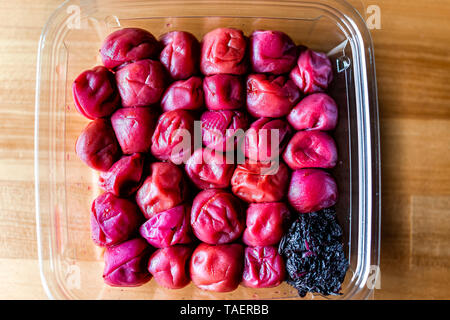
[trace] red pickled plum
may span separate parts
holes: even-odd
[[[247,82],[247,111],[254,117],[267,117],[276,118],[288,115],[294,105],[300,98],[300,93],[293,81],[283,76],[277,76],[261,74],[248,75]]]
[[[165,67],[172,78],[176,80],[180,80],[189,78],[198,72],[200,49],[200,45],[197,39],[190,33],[182,31],[174,31],[166,34],[161,37],[160,40],[164,47],[160,54],[160,61]]]
[[[187,186],[181,169],[171,163],[157,162],[151,164],[150,168],[151,172],[137,192],[136,195],[136,201],[141,210],[146,218],[149,219],[157,213],[170,209],[180,204],[185,200],[187,192]]]
[[[222,153],[218,153],[213,150],[208,149],[198,148],[193,154],[186,163],[185,168],[186,173],[195,185],[200,189],[219,188],[226,188],[230,186],[230,181],[235,168],[233,163],[227,163],[227,159]]]
[[[219,292],[227,292],[235,290],[241,281],[243,268],[243,256],[244,250],[241,244],[236,244],[209,245],[202,242],[195,250],[191,258],[190,267],[190,273],[192,281],[196,286],[203,290]]]
[[[136,238],[135,239],[129,240],[115,246],[106,249],[104,256],[105,265],[103,275],[105,283],[111,286],[122,287],[134,287],[142,285],[146,283],[151,279],[151,275],[148,271],[147,266],[150,256],[152,252],[151,248],[143,238]]]
[[[267,202],[265,203],[251,203],[247,209],[246,228],[243,234],[243,242],[249,246],[266,246],[275,245],[279,243],[286,230],[290,217],[290,213],[288,208],[283,202]]]
[[[246,115],[242,112],[229,110],[223,110],[221,111],[207,111],[203,113],[201,117],[202,127],[202,141],[205,146],[211,149],[223,152],[235,150],[237,143],[244,135],[248,125],[248,120]]]
[[[153,216],[140,227],[139,231],[142,237],[147,240],[148,243],[157,248],[162,248],[177,244],[186,244],[192,242],[192,239],[190,227],[190,215],[191,205],[180,205],[159,213]]]
[[[99,179],[99,187],[106,191],[118,196],[122,196],[127,197],[134,193],[139,188],[143,174],[144,156],[138,153],[136,153],[129,156],[124,156],[119,160],[107,171],[101,173]]]
[[[115,76],[123,107],[145,107],[156,103],[160,100],[165,88],[165,73],[163,65],[159,61],[147,60],[142,60],[128,64],[122,67],[116,72]]]
[[[283,158],[287,165],[293,170],[304,168],[310,168],[314,167],[319,168],[332,168],[336,165],[337,159],[337,152],[336,145],[333,138],[325,132],[319,131],[298,131],[289,142],[283,154]]]
[[[124,154],[131,154],[140,152],[145,153],[150,150],[151,140],[156,124],[157,115],[153,109],[149,108],[120,108],[111,116],[111,123],[118,141]]]
[[[192,115],[187,111],[178,109],[163,113],[158,120],[157,125],[151,140],[151,152],[158,160],[169,160],[176,164],[180,164],[187,161],[193,148],[193,141],[194,119]]]
[[[313,130],[324,130],[322,131],[332,130],[336,128],[338,117],[338,109],[336,103],[331,97],[324,93],[316,93],[308,96],[301,100],[291,111],[287,117],[287,119],[293,128],[297,130],[302,130],[306,129]]]
[[[257,288],[269,288],[278,286],[285,280],[285,264],[281,255],[279,255],[276,248],[272,246],[267,246],[259,247],[246,247],[244,255],[244,268],[242,280],[242,284],[246,287]]]
[[[261,161],[268,161],[278,156],[283,150],[288,142],[292,132],[291,128],[287,122],[281,119],[275,119],[263,117],[252,123],[246,133],[244,144],[241,145],[244,149],[245,156],[250,159]],[[272,135],[275,140],[275,144],[272,144]]]
[[[293,172],[292,175],[288,192],[288,199],[292,207],[300,213],[307,213],[320,210],[335,205],[338,195],[337,185],[335,179],[327,172],[320,169],[300,169]]]
[[[202,79],[199,77],[192,77],[186,80],[180,80],[173,83],[168,87],[164,94],[162,99],[161,104],[163,111],[169,111],[177,109],[192,110],[197,110],[203,108],[203,98]]]
[[[102,60],[104,66],[110,69],[114,68],[128,62],[157,57],[159,50],[159,46],[158,42],[152,34],[145,30],[137,28],[126,28],[116,31],[107,36],[102,45],[100,52]]]
[[[266,163],[261,162],[254,163],[247,160],[244,164],[237,165],[231,180],[232,192],[241,199],[247,202],[277,202],[284,198],[289,182],[289,172],[287,167],[284,163],[275,161]]]
[[[233,110],[241,108],[245,105],[245,88],[242,79],[238,76],[223,74],[212,75],[203,79],[203,87],[205,104],[208,109],[216,111],[221,110]]]
[[[109,247],[120,243],[130,238],[138,228],[143,219],[143,217],[139,209],[135,203],[129,200],[116,197],[111,193],[107,192],[97,197],[94,201],[91,208],[91,236],[93,241],[98,245],[102,247]]]
[[[331,63],[326,54],[321,52],[316,52],[308,49],[301,52],[298,59],[297,64],[290,73],[290,77],[304,94],[308,94],[312,93],[325,91],[333,80],[333,73]]]
[[[191,213],[191,225],[193,232],[198,239],[206,243],[213,244],[220,244],[229,243],[239,238],[243,231],[245,226],[245,217],[241,203],[234,195],[224,190],[218,189],[209,189],[201,192],[194,198]]]
[[[284,33],[279,31],[269,31],[259,30],[253,32],[250,38],[250,58],[253,71],[259,73],[270,73],[279,75],[280,74],[287,73],[291,70],[295,63],[297,58],[297,50],[296,46],[290,37]]]
[[[327,131],[335,130],[338,122],[338,105],[326,92],[332,87],[334,67],[328,55],[295,44],[288,34],[280,31],[255,29],[246,36],[241,29],[217,28],[205,33],[200,43],[193,34],[183,31],[169,31],[156,39],[150,32],[139,28],[122,28],[105,37],[99,52],[103,64],[80,73],[72,85],[73,100],[78,113],[92,121],[81,132],[76,142],[76,154],[86,165],[99,172],[98,185],[103,193],[92,202],[90,214],[91,237],[95,244],[105,249],[103,277],[107,286],[130,287],[143,285],[153,277],[160,286],[170,289],[184,288],[191,282],[204,291],[231,292],[241,285],[251,288],[273,288],[296,274],[282,248],[291,230],[287,231],[292,215],[328,214],[338,199],[337,183],[331,174],[323,169],[335,168],[338,160],[336,141]]]
[[[116,161],[121,155],[120,147],[118,143],[113,130],[109,122],[110,121],[100,118],[90,122],[83,130],[76,141],[76,152],[79,158],[87,165],[91,168],[100,171],[107,171]]]
[[[179,289],[184,287],[190,282],[189,269],[189,260],[194,249],[187,246],[177,245],[156,250],[150,258],[148,266],[148,271],[152,274],[154,279],[160,286],[171,289]]]
[[[73,96],[75,105],[80,114],[89,119],[101,118],[111,115],[120,104],[120,97],[115,82],[114,75],[106,68],[102,66],[97,66],[90,70],[85,71],[78,76],[73,83],[72,88]]]
[[[219,28],[209,32],[203,37],[201,45],[201,54],[200,67],[203,74],[207,76],[215,74],[228,74],[241,75],[246,73],[247,69],[247,57],[246,55],[247,43],[242,31],[230,28]]]

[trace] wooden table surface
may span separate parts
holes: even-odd
[[[450,61],[450,4],[448,0],[434,1],[382,0],[374,1],[362,0],[364,6],[375,4],[381,8],[381,29],[372,31],[375,49],[380,115],[382,171],[381,289],[375,291],[375,299],[450,299]],[[3,1],[0,6],[0,299],[47,299],[39,278],[35,224],[34,179],[33,159],[35,74],[38,39],[45,21],[58,4],[57,0],[35,1],[31,0]]]

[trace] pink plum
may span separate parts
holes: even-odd
[[[333,168],[337,162],[337,149],[333,138],[325,132],[319,131],[298,131],[291,139],[286,147],[283,156],[283,158],[287,165],[293,170],[304,168],[310,168],[314,167],[319,168]]]
[[[111,69],[121,65],[127,62],[131,62],[151,58],[157,57],[159,50],[159,46],[158,42],[152,34],[145,30],[137,28],[125,28],[116,31],[107,36],[104,41],[100,50],[100,56],[105,67]]]
[[[198,72],[199,67],[200,45],[197,39],[190,33],[182,31],[172,31],[162,36],[160,40],[164,47],[160,54],[160,61],[165,67],[172,78],[172,79],[179,80],[186,79],[192,76]]]
[[[99,179],[99,187],[108,192],[110,192],[116,196],[122,196],[127,197],[134,193],[139,187],[143,176],[144,156],[138,153],[136,153],[129,156],[124,156],[114,164],[112,166],[109,170],[101,173]]]
[[[243,137],[248,126],[248,119],[245,113],[231,110],[223,110],[221,111],[206,111],[201,115],[202,129],[202,141],[204,146],[222,152],[231,151],[235,150],[237,142]]]
[[[288,193],[288,199],[293,208],[297,210],[300,213],[306,213],[316,211],[333,206],[336,203],[338,194],[337,185],[333,177],[325,171],[320,169],[300,169],[293,172],[290,183]]]
[[[141,210],[146,218],[148,219],[158,213],[172,208],[180,204],[185,200],[187,193],[187,185],[182,171],[180,168],[169,162],[155,162],[150,165],[150,174],[145,180],[139,189],[136,194],[136,201]]]
[[[247,57],[246,52],[247,46],[247,42],[241,30],[229,28],[219,28],[209,32],[203,37],[201,45],[201,54],[200,67],[203,74],[207,76],[215,74],[228,74],[241,75],[247,72]]]
[[[180,164],[188,159],[193,148],[193,142],[194,120],[193,116],[187,110],[175,109],[177,110],[168,111],[164,113],[159,117],[155,131],[151,139],[151,152],[158,160],[169,160],[176,164]]]
[[[115,76],[123,107],[146,107],[158,103],[165,89],[166,84],[164,67],[159,61],[149,60],[147,59],[128,64],[122,67],[116,72]]]
[[[190,226],[190,215],[191,205],[180,205],[173,208],[160,212],[153,216],[142,225],[139,230],[142,237],[147,240],[148,243],[157,248],[163,248],[178,244],[184,244],[192,242]]]
[[[247,81],[247,111],[254,117],[268,117],[275,118],[282,117],[288,114],[294,105],[300,98],[300,93],[293,81],[283,76],[277,76],[262,74],[253,74],[248,76]]]
[[[140,152],[145,153],[150,150],[151,140],[156,124],[157,118],[157,113],[151,108],[119,108],[111,117],[111,123],[119,143],[124,154],[131,154]]]
[[[286,34],[280,31],[262,30],[258,30],[253,32],[250,38],[250,58],[253,71],[259,73],[270,73],[279,75],[280,74],[287,73],[291,70],[295,63],[297,58],[297,49],[291,38]]]
[[[233,110],[241,108],[245,105],[245,88],[242,79],[238,76],[226,74],[218,74],[203,78],[203,87],[205,103],[206,107],[210,110],[218,111],[219,110]]]
[[[192,281],[198,288],[205,290],[219,292],[227,292],[235,290],[241,281],[243,269],[243,258],[244,250],[241,244],[232,244],[210,245],[201,243],[195,250],[191,258],[190,265],[190,273]]]
[[[103,277],[106,284],[117,287],[134,287],[142,285],[148,282],[152,277],[147,268],[148,261],[152,252],[151,248],[143,238],[136,238],[121,243],[115,246],[107,248],[104,254],[104,258],[105,264],[103,273]]]
[[[302,130],[306,129],[313,130],[324,130],[322,131],[332,130],[336,128],[338,117],[338,108],[335,102],[331,97],[324,93],[316,93],[307,96],[298,103],[291,111],[287,117],[287,119],[293,128],[297,130]]]
[[[242,146],[246,157],[250,159],[262,161],[267,161],[279,156],[287,144],[292,133],[292,129],[287,122],[281,119],[275,119],[263,117],[252,123],[246,133],[244,142]],[[275,140],[275,145],[272,144],[272,135],[274,138],[279,137]]]
[[[114,132],[108,120],[99,118],[93,121],[92,121],[83,129],[76,142],[76,153],[83,162],[91,168],[100,171],[106,171],[121,157],[121,151]]]
[[[267,202],[265,203],[251,203],[247,209],[246,228],[243,234],[243,241],[246,245],[253,246],[266,246],[275,245],[279,242],[286,231],[287,224],[290,218],[290,212],[287,206],[282,202]]]
[[[120,104],[120,97],[115,82],[114,75],[106,68],[102,66],[97,66],[90,70],[85,71],[78,76],[73,83],[72,88],[74,102],[77,109],[82,115],[89,119],[92,119],[110,116]]]
[[[289,171],[286,165],[281,162],[252,162],[247,160],[244,164],[237,165],[231,180],[232,192],[241,199],[247,202],[276,202],[282,200],[288,187],[289,177]]]
[[[120,243],[130,238],[138,228],[143,219],[142,214],[136,204],[129,200],[116,197],[111,193],[107,192],[99,196],[93,201],[91,209],[91,232],[92,240],[98,245],[102,247],[109,247]]]
[[[244,268],[242,280],[242,286],[254,288],[271,288],[279,285],[285,280],[285,264],[281,255],[277,251],[277,247],[269,246],[260,247],[246,247],[244,255]]]
[[[204,104],[203,96],[202,81],[201,77],[192,77],[186,80],[180,80],[173,83],[169,86],[163,95],[161,102],[161,105],[164,112],[169,111],[177,109],[192,110],[197,110],[202,108]]]
[[[176,245],[170,247],[159,249],[154,252],[150,258],[148,266],[148,270],[153,276],[156,282],[161,286],[170,289],[179,289],[184,287],[190,282],[189,267],[190,258],[193,251],[193,248],[181,245]]]
[[[185,168],[186,173],[195,185],[200,189],[219,188],[226,188],[230,186],[230,182],[234,169],[234,164],[227,163],[226,158],[223,154],[214,151],[214,150],[199,148],[193,154],[186,163]]]
[[[193,232],[198,239],[206,243],[213,244],[220,244],[229,243],[239,238],[243,231],[245,226],[245,217],[241,203],[234,195],[224,190],[218,189],[209,189],[200,192],[193,200],[191,215],[191,224]]]
[[[325,53],[313,51],[313,50],[308,49],[301,52],[297,61],[297,64],[290,73],[290,77],[304,94],[308,94],[312,93],[325,91],[333,80],[333,72],[330,60]]]

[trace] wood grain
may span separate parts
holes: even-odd
[[[382,232],[381,255],[381,289],[375,291],[375,299],[450,299],[450,89],[450,3],[446,1],[418,1],[363,0],[363,5],[377,4],[381,9],[381,29],[372,31],[375,48],[380,115],[382,169]],[[55,0],[36,1],[21,0],[17,1],[1,1],[0,9],[0,213],[0,299],[47,299],[39,279],[35,225],[33,150],[34,128],[34,108],[36,53],[40,33],[47,18],[60,2]]]

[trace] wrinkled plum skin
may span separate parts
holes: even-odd
[[[298,59],[297,64],[290,73],[290,77],[301,91],[305,94],[309,94],[317,92],[321,92],[327,89],[333,79],[333,72],[330,60],[325,53],[317,52],[308,49],[301,52]]]
[[[247,111],[254,117],[268,117],[275,118],[282,117],[288,114],[294,105],[300,98],[300,93],[293,81],[283,76],[268,76],[264,74],[254,74],[247,77]]]
[[[226,74],[241,75],[246,73],[248,65],[246,52],[247,46],[247,42],[241,30],[229,28],[218,28],[208,33],[203,37],[201,45],[201,54],[200,67],[203,74],[207,76],[217,74]]]
[[[293,67],[297,58],[297,49],[291,38],[283,32],[275,31],[261,31],[259,30],[252,33],[250,37],[250,58],[253,71],[257,73],[270,73],[280,75],[278,74],[288,73]]]
[[[316,93],[308,96],[301,100],[291,111],[287,117],[287,119],[293,128],[297,130],[302,130],[306,129],[313,130],[324,130],[322,131],[334,130],[337,124],[338,118],[338,109],[336,103],[331,97],[324,93]]]
[[[282,200],[288,187],[289,179],[289,172],[287,167],[283,162],[279,162],[278,169],[275,163],[252,163],[246,160],[246,163],[237,165],[231,180],[232,192],[237,196],[243,200],[250,203],[253,202],[276,202]]]
[[[230,163],[228,164],[224,155],[220,153],[217,153],[210,149],[198,148],[193,154],[186,163],[185,170],[191,180],[199,189],[220,188],[229,188],[232,175],[234,171],[234,164]]]
[[[160,40],[164,47],[160,54],[160,60],[170,75],[172,79],[177,80],[186,79],[198,73],[199,65],[200,45],[197,39],[191,33],[180,31],[174,31],[166,34],[161,37]]]
[[[120,108],[111,116],[111,123],[118,141],[124,154],[131,154],[140,152],[145,153],[150,150],[151,140],[156,124],[157,115],[153,109],[149,108]]]
[[[118,89],[120,94],[123,107],[145,107],[157,103],[160,99],[165,89],[166,84],[164,67],[159,61],[147,60],[141,60],[136,62],[125,65],[118,70],[115,75]]]
[[[191,207],[188,205],[181,205],[156,214],[153,216],[140,227],[139,231],[142,237],[147,240],[148,243],[157,248],[163,248],[177,244],[186,244],[192,242],[192,239],[190,227],[190,213]]]
[[[337,149],[333,138],[325,132],[319,131],[298,131],[289,142],[283,154],[283,158],[287,165],[293,170],[305,168],[333,168],[337,162]]]
[[[239,238],[243,231],[245,226],[245,217],[241,203],[235,196],[228,192],[220,189],[209,189],[201,192],[194,198],[191,213],[191,224],[193,232],[198,239],[209,244],[220,244],[229,243]]]
[[[300,213],[308,213],[330,207],[336,204],[338,193],[336,181],[334,179],[329,173],[320,169],[301,169],[293,171],[288,192],[288,199],[293,208]]]
[[[240,138],[242,138],[244,133],[248,126],[248,117],[243,113],[238,111],[226,110],[220,111],[207,111],[203,113],[201,117],[202,127],[202,141],[204,146],[222,152],[231,151],[235,150],[237,144]],[[238,135],[240,131],[242,134]],[[242,128],[242,131],[238,130]]]
[[[288,208],[283,202],[271,202],[267,203],[251,203],[247,209],[246,228],[243,234],[243,242],[249,246],[267,246],[276,245],[281,239],[286,230],[287,224],[290,218],[290,213]]]
[[[90,122],[83,130],[76,141],[76,152],[79,158],[87,165],[91,168],[100,171],[107,171],[116,161],[121,155],[120,147],[118,143],[113,130],[109,122],[110,121],[100,118]]]
[[[194,119],[192,115],[187,111],[179,109],[163,113],[158,120],[157,125],[151,140],[151,153],[158,159],[163,161],[165,160],[169,160],[176,164],[180,164],[188,159],[190,152],[193,148],[193,141]],[[191,149],[179,148],[181,147],[177,144],[185,142],[188,137],[190,140],[185,147]],[[183,141],[183,133],[190,133]],[[173,152],[174,148],[177,148],[178,152]]]
[[[107,36],[102,45],[100,52],[103,64],[107,68],[111,69],[128,62],[157,57],[159,50],[159,45],[154,36],[145,30],[137,28],[125,28],[114,32]]]
[[[191,110],[197,110],[202,108],[204,104],[203,96],[203,92],[202,79],[199,77],[192,77],[186,80],[180,80],[173,83],[169,86],[163,95],[161,102],[161,105],[164,112],[178,109]]]
[[[211,245],[201,243],[195,250],[191,258],[190,267],[190,273],[192,281],[196,286],[203,290],[219,292],[227,292],[232,291],[237,288],[242,278],[244,248],[239,244],[233,244]]]
[[[102,66],[97,66],[90,70],[87,70],[80,74],[73,82],[72,89],[75,106],[79,113],[89,119],[101,118],[111,115],[120,104],[120,97],[115,82],[114,75],[106,68]]]
[[[136,194],[136,201],[141,210],[146,218],[148,219],[158,213],[172,208],[180,204],[185,200],[187,193],[187,188],[183,173],[180,168],[171,163],[159,162],[155,162],[150,165],[151,173],[145,180],[139,189]]]
[[[281,284],[285,278],[285,264],[281,255],[277,253],[277,248],[270,246],[246,247],[244,255],[244,267],[242,283],[245,287],[258,288],[268,288],[275,287]]]
[[[189,269],[189,260],[193,250],[191,247],[179,245],[169,247],[156,250],[149,259],[148,269],[157,283],[161,286],[171,289],[179,289],[184,287],[190,282]]]
[[[219,74],[203,78],[203,87],[205,103],[206,107],[210,110],[216,111],[221,110],[233,110],[241,108],[245,105],[245,88],[242,79],[238,76],[226,74]]]
[[[103,275],[105,283],[111,286],[126,287],[134,287],[142,285],[149,281],[152,275],[148,272],[147,265],[152,252],[151,248],[143,238],[135,238],[135,239],[129,240],[115,246],[106,249],[104,256],[105,265]]]
[[[109,247],[127,240],[135,231],[139,226],[143,219],[143,217],[139,209],[134,202],[114,196],[112,193],[107,192],[97,197],[92,204],[91,211],[91,233],[92,239],[98,246],[105,247]]]
[[[279,156],[287,144],[292,133],[292,129],[287,122],[281,119],[275,119],[262,117],[251,124],[249,130],[247,130],[244,143],[242,145],[246,157],[250,159],[261,161],[267,161]],[[278,140],[277,145],[273,146],[274,150],[272,150],[271,130],[278,130]],[[272,151],[278,151],[273,154]]]
[[[124,156],[119,160],[107,171],[100,174],[99,181],[99,187],[108,192],[110,192],[116,196],[121,196],[126,197],[131,195],[139,188],[142,178],[143,172],[144,158],[140,153],[136,153],[129,156]]]

